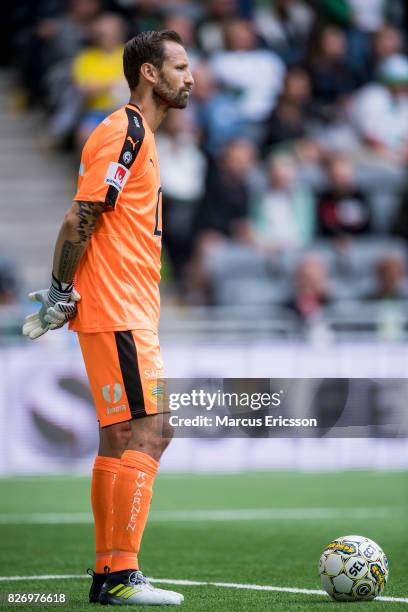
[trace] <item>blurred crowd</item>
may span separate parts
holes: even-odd
[[[196,81],[190,105],[185,111],[170,111],[157,135],[164,198],[164,243],[170,278],[180,300],[192,304],[282,306],[304,320],[312,319],[325,305],[341,300],[366,301],[405,301],[408,297],[406,243],[408,236],[408,185],[405,174],[408,161],[408,78],[407,29],[408,9],[404,0],[132,0],[24,0],[12,12],[11,56],[27,106],[39,106],[47,112],[49,133],[57,147],[80,149],[90,132],[106,115],[129,99],[122,72],[122,48],[125,40],[146,29],[173,29],[182,34]]]

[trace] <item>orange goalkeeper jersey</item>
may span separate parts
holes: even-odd
[[[108,116],[92,133],[85,145],[82,153],[77,192],[73,200],[105,203],[105,213],[101,216],[77,270],[74,283],[82,298],[78,305],[78,314],[70,324],[72,330],[84,332],[95,332],[117,330],[148,329],[157,332],[160,304],[159,294],[161,243],[161,193],[159,167],[153,133],[143,118],[137,106],[129,104]]]

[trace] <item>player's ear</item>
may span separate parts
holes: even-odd
[[[140,72],[143,77],[150,83],[153,84],[157,83],[158,79],[158,70],[153,64],[149,63],[146,62],[141,65]]]

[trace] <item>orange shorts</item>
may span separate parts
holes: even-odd
[[[163,376],[163,365],[158,337],[154,332],[147,330],[134,330],[130,331],[113,331],[93,333],[77,332],[95,405],[100,426],[104,427],[133,419],[140,418],[163,411],[163,384],[160,380]]]

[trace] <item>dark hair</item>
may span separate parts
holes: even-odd
[[[140,70],[142,64],[147,62],[152,64],[159,69],[162,67],[165,57],[164,42],[169,41],[177,43],[184,46],[182,38],[176,31],[170,30],[164,30],[162,31],[148,31],[142,32],[128,41],[125,45],[123,57],[123,64],[124,74],[131,90],[135,89],[139,82]]]

